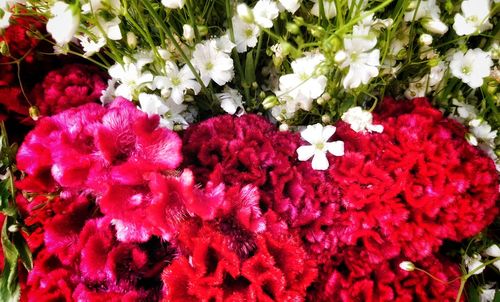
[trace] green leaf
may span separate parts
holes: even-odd
[[[248,52],[246,56],[245,69],[245,79],[247,84],[253,84],[251,83],[255,82],[255,74],[254,63],[253,50],[252,50]]]
[[[20,258],[25,268],[29,271],[33,269],[33,262],[32,255],[26,240],[24,238],[19,231],[13,235],[13,238],[14,244],[18,251],[19,255]]]
[[[4,222],[2,229],[1,236],[1,240],[4,256],[4,270],[2,273],[1,279],[2,287],[6,287],[7,291],[11,294],[14,294],[17,284],[17,266],[19,254],[15,246],[10,240],[8,236],[8,232],[7,229],[9,224],[10,226],[13,222],[13,217],[7,217]]]
[[[500,302],[500,290],[496,290],[494,300],[493,298],[493,302]]]
[[[468,296],[468,301],[471,302],[480,302],[480,296],[478,291],[476,287],[475,286],[471,286],[469,287]]]

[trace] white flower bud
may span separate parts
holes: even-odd
[[[324,124],[329,124],[331,122],[331,118],[330,116],[325,114],[325,115],[322,116],[321,119]]]
[[[435,34],[441,35],[445,34],[448,30],[448,26],[440,20],[439,19],[427,18],[426,18],[421,21],[423,27],[428,31]]]
[[[281,123],[283,124],[280,124],[279,129],[281,131],[288,131],[289,129],[289,125],[285,123]]]
[[[127,32],[126,38],[127,40],[127,44],[131,49],[135,49],[137,45],[138,41],[137,40],[137,36],[132,32]]]
[[[337,64],[341,64],[343,62],[347,59],[347,53],[345,51],[341,50],[335,54],[334,60]]]
[[[484,251],[486,255],[493,257],[500,257],[500,249],[498,245],[494,244],[493,244]]]
[[[244,3],[241,3],[237,5],[237,13],[240,19],[247,23],[252,23],[254,22],[254,18],[252,10],[248,7],[248,5]]]
[[[408,271],[410,272],[415,270],[415,266],[412,262],[408,261],[402,261],[399,265],[399,267],[403,270]]]
[[[194,30],[192,26],[188,24],[184,24],[183,27],[183,36],[186,41],[191,41],[194,39],[195,35]]]
[[[428,34],[423,34],[419,37],[418,41],[420,45],[424,46],[428,46],[432,44],[433,40],[432,36]]]

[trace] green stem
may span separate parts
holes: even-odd
[[[460,300],[462,295],[463,289],[464,291],[465,284],[467,280],[468,279],[461,279],[460,281],[460,285],[457,295],[455,302],[460,302]]]

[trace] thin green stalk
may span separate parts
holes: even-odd
[[[200,76],[195,68],[173,35],[169,27],[167,22],[162,20],[161,19],[156,12],[149,1],[144,1],[143,3],[148,11],[158,24],[160,24],[165,33],[173,44],[176,49],[180,54],[201,86],[203,91],[209,98],[213,98],[212,94],[207,89]]]
[[[188,14],[191,22],[191,26],[193,27],[195,36],[196,42],[199,42],[200,40],[200,36],[199,31],[197,27],[196,21],[192,10],[192,5],[191,1],[187,1],[186,5],[187,5]]]

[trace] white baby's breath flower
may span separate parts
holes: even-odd
[[[300,8],[300,0],[278,0],[280,11],[281,9],[281,8],[293,14]]]
[[[260,32],[260,28],[256,25],[252,23],[245,22],[238,17],[234,15],[232,19],[236,48],[238,52],[242,53],[247,51],[247,47],[255,47]]]
[[[183,38],[187,41],[191,41],[195,38],[195,34],[194,30],[192,26],[188,24],[184,24],[183,27]]]
[[[483,78],[487,77],[490,73],[490,69],[493,64],[493,62],[488,53],[478,48],[474,49],[469,49],[465,54],[459,50],[453,54],[450,64],[450,67],[452,75],[460,79],[472,88],[479,88],[483,83]]]
[[[311,110],[313,100],[322,95],[326,87],[327,77],[318,73],[318,68],[325,59],[322,54],[307,54],[307,55],[292,62],[291,64],[293,73],[284,75],[279,79],[279,91],[276,95],[286,95],[288,112],[295,112],[299,107],[307,111]]]
[[[85,53],[83,55],[86,57],[92,56],[94,54],[100,51],[101,48],[106,45],[106,39],[99,33],[95,34],[95,38],[91,38],[91,37],[85,34],[76,36],[76,37],[79,41]]]
[[[345,122],[349,124],[351,129],[356,132],[372,132],[383,133],[383,125],[373,125],[373,116],[370,111],[363,110],[361,107],[357,106],[351,108],[342,115],[341,119]]]
[[[493,302],[495,297],[496,291],[494,288],[491,288],[495,285],[493,284],[487,284],[489,285],[484,285],[479,288],[480,298],[480,302]]]
[[[464,260],[464,264],[466,265],[468,273],[470,273],[474,270],[474,275],[482,273],[484,271],[485,267],[480,268],[483,264],[483,262],[481,262],[481,256],[478,254],[474,254],[471,258],[467,255],[465,255]]]
[[[233,61],[228,54],[218,49],[217,44],[215,40],[209,40],[196,45],[192,57],[192,63],[200,73],[200,77],[206,86],[212,80],[222,86],[231,80],[234,76]]]
[[[140,93],[138,97],[140,108],[142,111],[151,115],[157,114],[158,115],[162,115],[166,113],[169,109],[165,103],[162,98],[154,94]]]
[[[470,130],[471,134],[474,136],[476,144],[472,144],[477,146],[479,141],[483,146],[483,148],[487,148],[494,149],[495,145],[495,139],[497,134],[497,130],[492,131],[492,127],[485,121],[481,119],[474,119],[469,122]]]
[[[380,65],[379,59],[380,55],[379,49],[373,49],[378,40],[369,33],[369,28],[362,26],[354,26],[353,35],[349,37],[344,38],[344,46],[347,57],[340,66],[340,68],[344,69],[349,67],[349,70],[343,81],[344,88],[351,89],[359,87],[362,83],[367,84],[371,78],[377,76],[379,72],[378,68]]]
[[[330,166],[326,155],[327,151],[336,156],[344,156],[344,142],[340,141],[328,142],[331,136],[335,133],[336,129],[334,126],[328,125],[324,127],[320,124],[306,126],[308,127],[301,132],[301,137],[311,145],[302,146],[297,149],[298,159],[301,161],[306,161],[313,157],[312,164],[312,168],[316,170],[325,170]]]
[[[415,270],[415,266],[412,262],[408,261],[402,261],[399,265],[399,267],[403,270],[408,271],[410,272]]]
[[[236,47],[236,43],[235,45],[231,40],[228,33],[225,34],[215,39],[215,45],[217,50],[223,52],[227,54],[229,54],[231,53],[233,48]]]
[[[421,22],[422,25],[428,32],[436,34],[441,35],[445,34],[448,30],[448,26],[438,18],[424,18]]]
[[[436,4],[436,0],[423,0],[421,1],[415,1],[412,3],[415,8],[405,13],[404,18],[405,21],[408,22],[420,20],[422,18],[426,17],[435,19],[439,19],[440,13],[440,7]]]
[[[130,60],[126,60],[123,65],[118,63],[117,63],[109,68],[108,72],[111,77],[118,80],[119,84],[115,91],[115,95],[123,97],[127,99],[132,100],[134,96],[138,89],[147,84],[151,83],[153,79],[153,75],[148,71],[142,72],[142,65],[138,62],[131,62]]]
[[[62,1],[56,1],[50,10],[52,17],[48,21],[46,26],[47,30],[52,36],[56,43],[61,46],[66,44],[70,42],[73,38],[79,26],[80,20],[79,12],[76,12],[75,8]]]
[[[493,244],[487,248],[484,252],[487,255],[493,257],[500,257],[500,248],[497,244]]]
[[[120,25],[121,21],[118,17],[116,17],[110,20],[106,20],[102,17],[99,16],[97,19],[99,24],[100,29],[105,33],[107,38],[111,40],[117,41],[122,39],[122,34],[120,29]]]
[[[254,18],[252,9],[250,9],[246,3],[239,3],[237,6],[237,14],[240,19],[247,23],[252,23],[254,22]]]
[[[330,19],[336,16],[337,14],[335,2],[330,0],[325,0],[323,2],[325,17],[329,19]],[[320,16],[320,7],[319,0],[313,0],[314,4],[315,3],[311,9],[311,14],[318,17]]]
[[[479,33],[492,28],[492,24],[490,23],[488,19],[490,12],[490,0],[464,0],[461,5],[462,10],[462,14],[456,14],[454,18],[454,22],[453,27],[456,32],[459,36],[475,34]]]
[[[221,102],[220,107],[226,112],[230,114],[236,114],[239,116],[246,112],[243,107],[242,97],[238,90],[225,86],[223,93],[217,93],[216,96]]]
[[[184,129],[188,124],[181,114],[188,108],[184,105],[180,105],[175,103],[169,100],[166,100],[156,95],[152,94],[140,93],[139,98],[140,107],[142,111],[151,115],[160,115],[160,126],[171,129],[173,129],[175,125],[181,125]]]
[[[195,94],[198,94],[201,89],[201,85],[195,80],[195,77],[188,66],[189,65],[184,65],[180,70],[176,64],[168,60],[165,67],[166,72],[166,76],[156,76],[153,81],[153,89],[160,89],[163,97],[170,97],[176,104],[180,104],[183,102],[185,93],[189,89],[193,90]]]
[[[264,28],[271,28],[273,25],[273,20],[277,18],[279,14],[279,10],[277,5],[274,1],[268,0],[259,0],[254,7],[252,11],[254,18],[254,22],[258,25]]]
[[[409,87],[406,89],[404,94],[407,99],[411,99],[420,97],[424,97],[430,90],[429,79],[429,75],[424,76],[418,80],[414,79],[410,80]]]
[[[183,7],[185,4],[185,0],[162,0],[161,2],[164,6],[168,8],[173,9],[183,8]]]
[[[117,79],[109,79],[107,83],[107,88],[101,92],[100,102],[104,105],[111,103],[114,100],[115,96],[116,85],[117,83]]]

